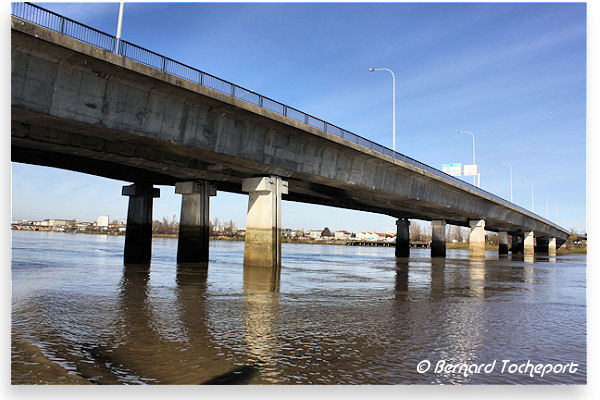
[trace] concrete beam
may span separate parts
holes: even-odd
[[[209,210],[210,196],[216,196],[216,190],[210,186],[209,182],[204,181],[196,182],[191,181],[189,182],[176,182],[175,193],[182,194],[180,221],[177,254],[177,263],[199,263],[208,261],[209,253]]]
[[[500,231],[499,234],[499,254],[508,254],[508,233],[505,231]]]
[[[249,193],[248,211],[247,215],[244,258],[244,266],[280,267],[281,263],[281,196],[288,193],[288,183],[277,176],[250,178],[242,180],[242,190]]]
[[[525,234],[523,244],[523,250],[525,255],[530,255],[534,254],[535,250],[535,241],[534,232],[532,231],[527,231],[529,232],[525,232]]]
[[[129,203],[124,250],[124,264],[134,264],[149,263],[151,259],[152,221],[152,215],[153,197],[160,197],[160,189],[153,188],[152,184],[142,183],[137,183],[127,186],[123,186],[122,191],[122,195],[129,196]]]
[[[470,220],[469,223],[471,231],[469,237],[469,252],[470,256],[485,256],[485,222],[482,218],[477,220]]]
[[[431,257],[446,257],[446,237],[445,233],[446,221],[444,220],[432,220],[431,222],[432,232]]]
[[[410,257],[410,238],[409,231],[410,221],[406,218],[401,218],[396,221],[397,229],[396,241],[395,256],[398,257]]]

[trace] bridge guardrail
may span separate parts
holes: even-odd
[[[374,142],[359,135],[353,133],[296,109],[192,67],[121,39],[116,50],[116,37],[38,6],[31,3],[13,3],[11,5],[11,14],[16,17],[103,49],[133,60],[148,66],[266,109],[349,141],[377,152],[401,161],[468,188],[481,194],[490,197],[503,204],[517,209],[525,214],[532,216],[558,229],[563,229],[556,224],[524,208],[439,170]]]

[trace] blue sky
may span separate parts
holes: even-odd
[[[477,159],[481,173],[481,187],[509,200],[509,168],[495,163],[500,160],[513,165],[514,202],[531,210],[531,183],[534,187],[536,213],[545,217],[547,198],[549,219],[579,231],[586,231],[586,3],[340,4],[273,4],[131,3],[124,6],[123,38],[299,109],[392,148],[391,76],[385,72],[368,72],[369,67],[388,67],[396,74],[397,151],[440,169],[443,163],[458,162],[468,164],[472,159],[471,136],[456,133],[457,129],[472,131],[476,136]],[[120,196],[122,182],[55,169],[12,163],[12,219],[72,218],[94,220],[99,215],[126,220],[127,198]],[[395,229],[394,220],[387,216],[284,201],[283,226],[288,228],[367,230],[387,231]],[[113,35],[116,31],[118,3],[35,3]],[[245,226],[247,196],[221,192],[211,200],[211,219],[232,220],[239,226]],[[155,200],[154,218],[179,216],[180,199],[172,187],[161,187],[161,197]]]

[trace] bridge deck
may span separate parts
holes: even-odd
[[[256,104],[240,99],[235,89],[229,94],[180,77],[12,16],[12,160],[69,169],[122,180],[173,185],[176,181],[199,179],[209,180],[220,190],[241,193],[241,179],[272,174],[289,180],[289,193],[284,199],[381,213],[393,216],[428,220],[443,219],[452,224],[467,226],[470,219],[486,219],[486,229],[521,234],[532,229],[537,235],[566,239],[568,232],[545,219],[467,183],[380,146],[381,152],[347,139],[343,129],[338,136],[330,132],[335,126],[325,123],[321,129],[291,117],[288,109],[280,113],[265,108],[265,97]]]

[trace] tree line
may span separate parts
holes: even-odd
[[[152,233],[154,234],[177,235],[179,231],[179,223],[174,214],[170,220],[165,217],[161,220],[154,220],[152,223]],[[235,223],[231,220],[224,222],[221,221],[216,217],[213,222],[209,221],[209,235],[214,236],[235,236],[237,233],[237,229]]]

